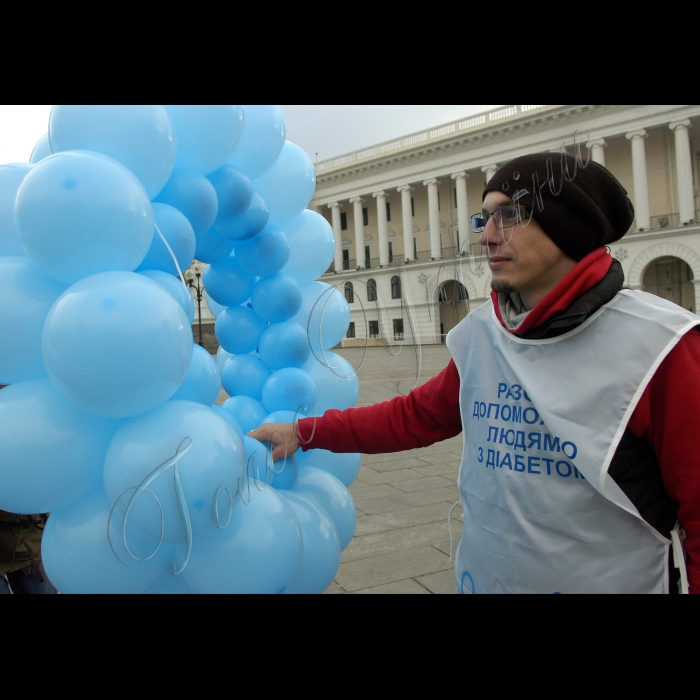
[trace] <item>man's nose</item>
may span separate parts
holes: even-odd
[[[482,246],[493,245],[497,245],[500,241],[501,233],[495,223],[493,217],[490,216],[484,230],[480,235],[479,242]]]

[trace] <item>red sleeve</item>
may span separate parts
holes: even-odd
[[[660,366],[645,392],[631,419],[628,427],[636,436],[646,438],[654,449],[661,468],[664,484],[670,497],[679,503],[679,521],[687,535],[685,543],[690,590],[694,593],[700,593],[700,332],[692,331],[682,339]]]
[[[462,432],[462,428],[459,404],[460,379],[454,362],[450,362],[449,366],[439,375],[412,391],[409,395],[397,397],[390,401],[372,406],[342,411],[330,410],[320,419],[303,419],[299,421],[298,428],[303,450],[324,449],[337,453],[352,453],[375,454],[398,452],[428,446],[455,436]]]

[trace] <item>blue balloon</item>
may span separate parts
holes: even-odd
[[[127,528],[126,541],[129,549],[125,546],[123,532],[113,520],[110,524],[111,505],[101,485],[81,499],[52,513],[46,526],[42,540],[42,561],[49,578],[58,591],[64,594],[137,594],[148,588],[171,563],[172,549],[162,546],[149,561],[136,561],[150,557],[156,550],[156,543],[148,541],[131,528]]]
[[[216,358],[218,367],[221,372],[225,364],[233,355],[227,352],[223,347],[219,347]]]
[[[149,270],[160,270],[176,276],[188,269],[193,261],[197,245],[194,232],[188,219],[179,211],[170,205],[155,203],[153,209],[156,230],[153,237],[153,241],[145,259],[136,271]],[[179,272],[173,259],[173,253],[179,266]]]
[[[205,293],[204,297],[207,307],[214,317],[217,318],[228,308],[219,304],[218,304]]]
[[[174,124],[177,137],[178,148],[176,162],[177,167],[188,168],[207,175],[224,166],[234,153],[243,133],[244,121],[243,107],[239,105],[166,105],[167,109]]]
[[[195,539],[217,529],[212,517],[213,503],[225,489],[233,496],[238,488],[238,481],[245,473],[245,455],[242,443],[230,425],[213,410],[199,404],[183,401],[170,401],[156,409],[126,422],[116,434],[109,447],[104,464],[104,480],[111,506],[120,503],[115,510],[121,522],[126,518],[128,524],[158,542],[163,522],[165,542],[181,543],[186,540],[183,518],[188,514],[192,535]],[[132,510],[127,514],[127,505],[133,495]],[[143,485],[150,493],[134,490]],[[181,490],[176,492],[176,473]],[[186,503],[186,508],[177,504]]]
[[[296,453],[298,464],[303,467],[310,466],[326,471],[334,476],[338,479],[348,488],[357,478],[361,469],[362,455],[358,454],[348,454],[334,453],[324,450],[309,450],[305,452],[300,451]]]
[[[295,323],[290,321],[270,326],[264,333],[259,341],[260,356],[264,363],[272,370],[277,370],[289,367],[302,367],[311,356],[311,352],[305,330]]]
[[[276,274],[283,269],[289,258],[289,243],[284,232],[274,226],[268,226],[251,240],[240,241],[235,244],[235,255],[242,268],[252,275],[262,277]]]
[[[234,430],[239,439],[243,442],[245,438],[244,434],[240,426],[231,413],[227,411],[220,406],[213,405],[211,408],[229,424]]]
[[[185,579],[196,592],[202,594],[282,594],[297,575],[301,564],[303,544],[299,522],[291,507],[273,488],[267,487],[261,491],[251,485],[247,506],[237,497],[229,525],[196,543],[189,565],[184,572]],[[247,489],[244,498],[248,499]]]
[[[214,225],[218,212],[218,200],[215,189],[208,179],[195,171],[176,167],[166,185],[154,201],[158,203],[167,204],[182,212],[192,225],[195,235],[199,236],[207,231]]]
[[[293,488],[294,492],[319,505],[332,519],[337,529],[343,551],[349,545],[353,538],[357,522],[357,515],[354,502],[349,491],[340,481],[330,474],[322,470],[311,467],[301,467],[297,483]]]
[[[151,199],[158,195],[170,177],[174,166],[177,148],[173,127],[165,108],[161,105],[55,105],[51,113],[49,129],[50,144],[54,153],[79,150],[94,151],[110,156],[130,169],[142,183]]]
[[[262,404],[254,399],[246,396],[236,396],[229,399],[223,404],[222,408],[232,414],[240,426],[245,436],[246,435],[261,425],[263,420],[268,412]]]
[[[289,490],[294,488],[297,483],[299,475],[299,466],[294,455],[288,455],[287,457],[275,462],[272,471],[272,477],[271,486],[276,489],[285,489]]]
[[[69,284],[97,273],[111,271],[133,271],[141,264],[151,246],[154,230],[153,209],[143,187],[129,170],[111,158],[85,152],[66,152],[53,155],[35,165],[20,186],[15,206],[17,229],[26,253],[35,264],[52,277]]]
[[[251,301],[256,314],[261,318],[271,323],[278,323],[290,320],[299,312],[302,302],[301,288],[295,280],[283,274],[279,274],[259,279],[252,292]]]
[[[43,358],[49,376],[58,390],[73,404],[89,413],[111,418],[128,418],[156,407],[173,396],[184,379],[190,364],[193,340],[190,323],[179,304],[162,286],[138,274],[113,272],[92,276],[70,287],[58,300],[50,311],[43,330],[42,345]]]
[[[212,227],[206,232],[199,235],[196,239],[196,245],[195,258],[203,263],[210,264],[222,261],[229,257],[233,250],[234,245],[234,241],[223,237],[218,231],[216,227]]]
[[[254,480],[257,484],[249,484],[256,487],[264,484],[269,485],[273,479],[274,473],[274,466],[268,446],[247,436],[243,439],[248,463],[248,476],[249,480]]]
[[[321,416],[329,409],[345,410],[356,405],[359,395],[359,381],[354,368],[346,359],[332,352],[328,352],[317,357],[312,356],[302,369],[314,380],[318,391],[316,407],[316,415]]]
[[[38,379],[12,385],[0,391],[0,509],[15,513],[33,514],[50,512],[81,498],[101,482],[102,467],[109,444],[121,423],[88,415],[68,403],[56,390],[48,379]]]
[[[274,373],[267,381],[263,389],[263,403],[267,411],[266,415],[279,411],[290,411],[313,415],[317,392],[314,382],[306,373],[299,369],[287,368]]]
[[[227,352],[238,355],[244,355],[255,351],[266,328],[266,324],[249,307],[236,307],[227,309],[217,319],[215,327],[216,336],[221,346],[225,348]]]
[[[340,343],[345,336],[349,327],[350,319],[350,308],[344,295],[337,288],[321,282],[313,282],[302,286],[302,305],[300,310],[292,320],[300,325],[305,329],[310,346],[314,354],[318,357],[322,357],[322,351],[331,349]]]
[[[339,568],[341,556],[341,544],[337,529],[328,514],[317,504],[291,491],[285,491],[280,493],[293,509],[302,529],[303,549],[302,564],[296,578],[286,591],[286,594],[322,594],[330,586]]]
[[[33,164],[37,164],[42,160],[53,154],[51,147],[49,136],[47,133],[38,141],[33,150],[29,161]]]
[[[235,355],[225,365],[221,373],[221,378],[224,389],[231,396],[248,396],[258,401],[262,400],[262,390],[265,383],[272,373],[259,358],[252,355]]]
[[[331,226],[325,218],[316,212],[307,209],[298,217],[286,224],[284,229],[290,244],[290,258],[283,271],[287,275],[293,278],[301,284],[312,282],[326,273],[334,259],[336,246],[334,233]]]
[[[275,411],[266,417],[263,422],[266,424],[274,424],[295,423],[299,420],[306,418],[306,415],[298,411]]]
[[[5,290],[0,297],[0,328],[4,329],[5,338],[0,345],[0,384],[12,384],[30,379],[46,376],[41,350],[41,339],[44,323],[52,306],[65,290],[65,285],[46,275],[32,264],[27,258],[0,257],[0,278],[4,282]]]
[[[194,595],[194,592],[185,580],[183,575],[172,575],[169,570],[165,570],[148,588],[141,593],[141,595]]]
[[[16,227],[15,214],[15,204],[18,191],[26,176],[34,167],[30,164],[10,164],[0,166],[0,256],[27,256]]]
[[[234,219],[220,220],[218,230],[221,235],[233,241],[241,241],[250,239],[258,235],[266,226],[269,220],[269,210],[264,200],[255,192],[249,207],[242,215]]]
[[[219,210],[217,218],[217,225],[237,219],[247,211],[253,198],[253,190],[251,182],[246,176],[229,165],[226,165],[208,176],[217,193],[219,204]]]
[[[171,400],[190,401],[208,406],[212,406],[218,400],[221,390],[221,379],[219,370],[216,362],[208,351],[198,345],[193,345],[192,359],[185,380]]]
[[[270,170],[260,177],[253,180],[253,186],[266,202],[270,210],[270,221],[277,224],[282,224],[297,217],[307,208],[313,197],[316,186],[316,175],[314,167],[306,153],[299,146],[287,141],[284,146],[280,155]]]
[[[188,318],[190,325],[194,322],[195,314],[195,303],[191,294],[180,279],[160,270],[141,270],[138,274],[142,275],[158,283],[168,291],[178,303]]]
[[[252,179],[261,176],[271,168],[279,156],[285,143],[286,137],[286,129],[284,117],[281,108],[277,105],[244,105],[245,121],[243,132],[239,145],[229,162],[232,166],[244,173]]]
[[[236,257],[230,257],[217,263],[207,266],[203,274],[203,282],[209,297],[222,306],[231,307],[236,307],[249,299],[255,282],[254,276],[243,269]]]

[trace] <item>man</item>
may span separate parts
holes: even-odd
[[[49,581],[41,563],[41,542],[44,528],[47,518],[43,516],[31,516],[17,515],[0,511],[0,594],[55,594],[56,590]],[[0,384],[0,390],[6,387]]]
[[[625,236],[635,214],[624,188],[604,167],[565,155],[535,154],[514,160],[499,170],[484,191],[483,214],[472,218],[492,271],[492,303],[472,312],[447,338],[453,360],[443,373],[407,396],[374,407],[329,412],[315,422],[307,418],[295,426],[262,426],[252,437],[272,441],[274,458],[299,448],[371,453],[420,448],[465,431],[464,453],[459,481],[465,523],[456,561],[456,581],[460,592],[609,593],[668,593],[686,586],[681,540],[685,537],[691,591],[700,591],[700,431],[696,428],[700,409],[700,318],[660,298],[623,289],[622,271],[605,246]]]

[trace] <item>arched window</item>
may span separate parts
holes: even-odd
[[[350,281],[345,284],[345,295],[346,299],[349,304],[354,304],[354,290],[353,285]]]
[[[399,276],[394,276],[391,281],[392,299],[402,299],[402,292],[401,281]]]
[[[377,302],[377,289],[376,280],[370,279],[367,284],[367,294],[368,302]]]

